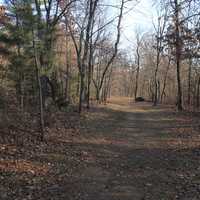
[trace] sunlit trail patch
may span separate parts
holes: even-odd
[[[0,171],[7,172],[25,173],[29,173],[35,175],[46,175],[48,172],[50,168],[48,165],[46,165],[38,163],[25,160],[5,160],[1,159],[0,162]]]

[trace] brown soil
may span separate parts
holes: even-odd
[[[149,103],[132,103],[130,99],[122,98],[111,99],[109,105],[94,108],[89,112],[84,113],[80,120],[80,128],[79,133],[69,133],[59,129],[55,132],[50,131],[47,140],[47,144],[41,144],[30,146],[21,147],[2,144],[0,147],[0,200],[33,200],[138,200],[200,200],[200,141],[199,116],[193,116],[193,114],[184,112],[180,113],[175,112],[173,108],[169,106],[162,106],[154,107]]]

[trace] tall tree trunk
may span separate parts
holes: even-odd
[[[188,94],[187,103],[189,107],[191,103],[191,76],[192,64],[192,60],[190,57],[189,62],[188,77]]]
[[[87,109],[91,108],[90,107],[90,97],[91,83],[91,79],[92,73],[91,75],[92,71],[92,66],[90,63],[88,67],[89,68],[88,71],[88,75],[87,90]]]
[[[177,76],[178,90],[177,105],[179,111],[182,111],[183,110],[182,103],[182,90],[181,85],[180,70],[180,62],[181,61],[177,60]]]
[[[76,95],[78,98],[80,91],[80,74],[79,71],[77,75],[78,75],[77,79],[78,77],[76,90]]]
[[[70,58],[68,50],[69,48],[67,33],[66,34],[66,70],[65,85],[65,99],[68,100],[69,100],[69,95],[70,97],[69,92],[69,70],[70,66],[69,61]],[[67,28],[67,25],[66,26]]]
[[[65,99],[68,100],[70,99],[70,95],[69,84],[69,78],[70,80],[69,75],[69,65],[67,62],[66,67],[66,71],[65,86]]]
[[[35,61],[36,75],[38,84],[39,94],[39,104],[40,110],[39,108],[40,112],[39,110],[40,116],[40,127],[41,137],[40,135],[41,141],[44,141],[45,128],[44,117],[44,104],[43,99],[42,88],[40,76],[40,70],[41,66],[37,55],[37,51],[35,43],[34,32],[35,31],[32,31],[33,43],[34,57]]]
[[[44,105],[43,100],[42,89],[39,70],[37,63],[36,66],[37,64],[37,78],[39,90],[39,100],[40,104],[39,102],[40,106],[40,123],[41,137],[41,141],[44,141],[45,128],[44,119],[44,110],[43,103]]]
[[[136,78],[135,84],[135,88],[134,95],[136,101],[138,89],[139,73],[140,71],[140,60],[139,59],[141,58],[138,58],[137,65]],[[138,55],[139,57],[139,54]]]
[[[123,15],[123,13],[126,1],[125,0],[121,0],[120,12],[119,14],[117,28],[117,37],[115,42],[113,55],[111,57],[108,61],[106,65],[104,70],[103,71],[102,75],[100,79],[100,84],[99,82],[98,90],[101,91],[105,77],[108,70],[115,59],[116,56],[118,52],[118,46],[120,41],[121,35],[121,26]]]
[[[196,103],[198,109],[200,106],[200,75],[198,81],[197,86],[197,90]]]
[[[100,93],[99,88],[96,88],[96,99],[98,103],[100,100]]]
[[[113,72],[112,67],[108,77],[108,81],[105,92],[105,100],[106,102],[109,94],[109,91],[111,87],[111,82],[112,74],[112,70]]]
[[[95,41],[93,45],[93,38],[91,37],[89,41],[90,41],[89,49],[88,70],[87,91],[87,109],[91,108],[90,107],[90,96],[91,84],[93,73],[94,63],[93,59],[94,55],[94,45],[95,47],[97,40],[98,42],[98,37],[97,35],[96,41]],[[93,33],[93,32],[95,20],[93,19],[91,31],[91,36]]]
[[[181,62],[181,50],[180,27],[179,14],[180,10],[180,3],[179,5],[178,0],[175,0],[175,21],[176,33],[175,31],[176,37],[175,35],[176,39],[175,45],[176,51],[176,60],[177,76],[178,93],[177,100],[177,105],[178,111],[182,111],[183,110],[182,103],[182,95],[181,78],[180,72]]]
[[[20,80],[20,107],[22,114],[24,111],[24,94],[25,90],[24,85],[24,76],[22,72]]]
[[[160,102],[161,94],[161,87],[160,80],[158,80],[158,85],[157,94],[157,98],[158,98],[157,102]]]
[[[167,81],[168,74],[171,62],[171,58],[169,58],[167,68],[164,79],[163,88],[161,94],[161,104],[163,101],[163,97],[164,99],[165,92]]]
[[[157,41],[157,54],[156,63],[156,67],[154,77],[154,101],[153,105],[156,106],[158,102],[158,84],[157,77],[159,65],[160,59],[159,44],[158,45],[159,41]]]
[[[82,111],[83,98],[84,90],[84,72],[81,72],[80,75],[80,85],[79,100],[79,113],[83,112]]]

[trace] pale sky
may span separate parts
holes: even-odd
[[[133,1],[133,2],[128,5],[127,6],[127,10],[125,15],[123,19],[122,30],[120,46],[121,48],[125,48],[125,49],[129,48],[130,49],[135,40],[135,36],[134,34],[135,30],[139,28],[142,32],[146,32],[150,31],[151,28],[152,30],[152,25],[153,15],[155,18],[155,9],[153,6],[153,0],[140,0],[140,3],[135,6],[134,0]],[[109,2],[113,2],[115,5],[118,0],[106,0]],[[0,3],[4,2],[2,1],[4,0],[0,0]],[[129,13],[128,11],[129,9]]]
[[[140,0],[140,2],[138,5],[134,7],[132,11],[125,15],[124,18],[122,27],[123,27],[122,31],[121,46],[124,48],[130,48],[132,41],[134,44],[135,38],[135,30],[139,28],[142,32],[146,32],[150,31],[153,27],[152,22],[156,15],[156,11],[153,5],[153,4],[152,0]]]

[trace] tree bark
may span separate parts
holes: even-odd
[[[160,52],[159,47],[160,49],[159,45],[159,41],[158,41],[159,39],[157,38],[157,51],[156,62],[156,66],[154,78],[154,101],[153,105],[156,106],[158,102],[158,84],[157,77],[158,71],[160,60]]]
[[[79,113],[83,112],[82,111],[83,98],[84,88],[84,72],[81,72],[80,75],[80,85],[79,100]]]
[[[171,62],[171,58],[170,57],[168,63],[167,68],[164,79],[163,88],[161,94],[161,103],[163,103],[163,99],[165,94],[165,92],[167,81],[168,73],[170,66]]]
[[[113,62],[117,54],[118,50],[118,46],[120,41],[121,35],[121,26],[123,14],[124,8],[126,2],[125,0],[121,0],[120,12],[119,14],[117,28],[117,37],[115,42],[113,55],[111,57],[107,63],[100,79],[100,82],[98,88],[99,92],[101,91],[105,77],[107,72],[109,68]]]
[[[189,107],[191,103],[191,76],[192,64],[192,60],[190,57],[189,62],[188,77],[188,94],[187,103]]]
[[[180,72],[181,64],[181,49],[180,28],[179,15],[180,3],[179,5],[178,0],[175,0],[175,28],[176,30],[175,35],[176,43],[175,41],[176,55],[176,61],[177,77],[178,92],[177,101],[177,105],[178,111],[182,111],[183,110],[182,101],[182,95],[181,78]]]
[[[140,58],[139,51],[139,47],[137,47],[137,66],[136,77],[135,88],[134,95],[135,101],[137,97],[138,87],[139,76],[140,70]]]
[[[200,106],[200,77],[199,77],[197,85],[197,90],[196,103],[197,108],[199,108]]]
[[[44,141],[45,128],[44,117],[44,106],[43,106],[44,104],[43,99],[42,88],[40,76],[40,68],[41,68],[37,54],[37,51],[35,43],[34,35],[34,31],[32,31],[33,42],[34,58],[35,62],[36,74],[38,84],[39,94],[39,104],[40,110],[39,108],[40,118],[40,129],[41,135],[40,137],[41,141]]]
[[[176,57],[176,70],[178,91],[177,100],[177,105],[178,111],[182,111],[183,110],[182,101],[182,95],[181,78],[180,72],[181,64],[181,49],[180,32],[180,24],[179,20],[180,4],[179,5],[178,0],[174,0],[175,6],[175,41]]]

